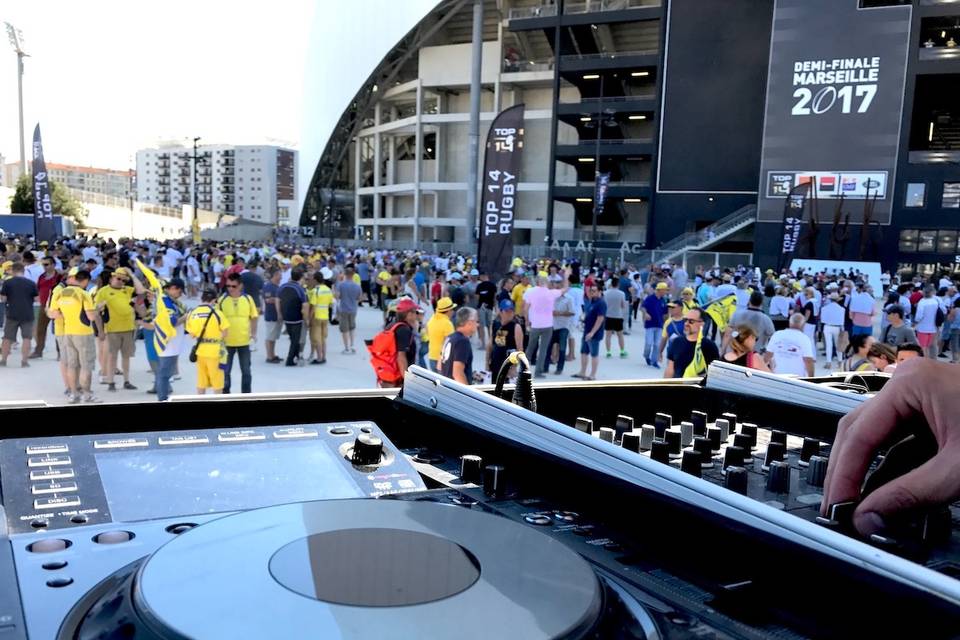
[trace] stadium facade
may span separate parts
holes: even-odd
[[[960,93],[960,4],[954,0],[487,0],[484,5],[481,137],[497,111],[522,102],[526,106],[525,142],[513,243],[538,246],[555,241],[591,239],[595,172],[610,173],[606,205],[598,219],[598,239],[640,243],[648,249],[748,251],[758,264],[775,264],[782,249],[785,198],[792,188],[811,180],[796,256],[881,261],[886,268],[926,273],[960,264]],[[329,139],[308,188],[300,223],[328,236],[415,245],[429,241],[470,245],[466,212],[472,0],[441,1],[372,71]]]

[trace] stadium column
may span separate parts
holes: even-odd
[[[354,186],[354,240],[361,239],[361,229],[360,225],[361,213],[361,198],[359,192],[361,181],[361,173],[362,169],[361,156],[362,144],[360,135],[358,135],[355,142],[356,150],[355,148]]]
[[[381,213],[381,198],[380,193],[381,179],[380,169],[382,160],[381,153],[381,134],[379,130],[381,123],[381,104],[379,101],[375,104],[374,115],[375,119],[374,148],[373,176],[374,182],[373,217],[373,238],[374,242],[380,241],[379,230],[379,220]]]
[[[414,168],[414,213],[412,239],[414,247],[419,241],[419,224],[422,202],[421,186],[423,155],[423,125],[422,121],[423,105],[423,92],[422,81],[418,76],[416,91],[415,152],[416,156]]]
[[[467,231],[466,244],[471,247],[475,241],[479,162],[479,124],[481,92],[481,77],[483,37],[483,0],[474,0],[473,9],[472,54],[470,104],[469,149],[469,160],[467,181],[466,214],[466,223]]]

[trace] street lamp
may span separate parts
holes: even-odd
[[[23,58],[29,55],[24,50],[25,43],[22,32],[6,21],[5,25],[10,43],[17,55],[18,63],[18,87],[19,109],[20,154],[20,171],[21,175],[26,175],[26,166],[23,109],[23,91],[22,82],[24,67],[23,62]]]

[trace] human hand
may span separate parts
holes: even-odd
[[[878,488],[859,504],[854,514],[853,524],[862,535],[869,535],[885,529],[885,519],[898,512],[948,502],[960,496],[960,422],[960,386],[955,365],[937,362],[924,358],[914,358],[899,364],[892,378],[877,395],[844,417],[839,423],[829,462],[821,511],[825,514],[830,505],[843,501],[856,499],[868,468],[876,451],[900,422],[916,416],[925,418],[937,443],[938,453],[923,465]]]

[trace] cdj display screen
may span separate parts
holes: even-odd
[[[364,493],[350,477],[348,472],[323,441],[236,445],[179,449],[99,453],[95,458],[111,514],[115,521],[136,521],[163,517],[244,510],[279,504],[313,500],[363,497]]]

